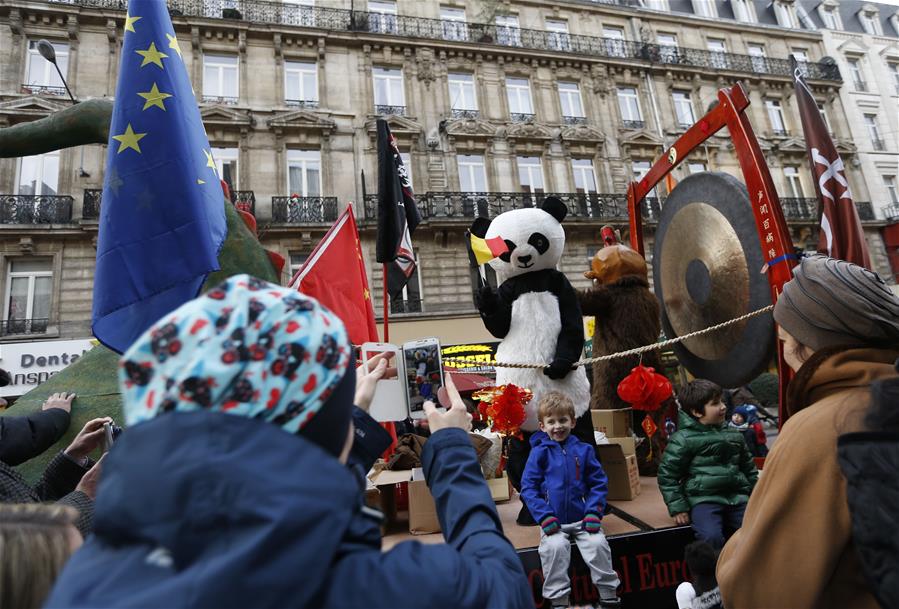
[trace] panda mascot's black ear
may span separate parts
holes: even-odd
[[[540,208],[551,215],[560,223],[562,222],[567,214],[567,207],[559,198],[552,196],[545,198]]]
[[[471,234],[482,239],[485,238],[487,231],[492,220],[482,217],[478,217],[472,224],[470,230]]]

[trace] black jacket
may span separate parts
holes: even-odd
[[[70,423],[70,414],[61,408],[50,408],[50,409],[38,411],[26,416],[6,416],[0,417],[0,461],[13,467],[41,454],[62,438]]]
[[[847,495],[852,521],[852,536],[864,572],[872,592],[883,608],[899,608],[899,532],[896,527],[895,518],[899,511],[899,479],[896,474],[899,469],[899,432],[859,432],[841,435],[838,440],[838,457],[841,469],[847,481]]]

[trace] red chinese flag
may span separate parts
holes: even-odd
[[[843,164],[815,100],[798,67],[794,67],[794,84],[803,131],[807,145],[812,172],[822,211],[818,251],[831,257],[841,259],[871,269],[870,257],[857,210],[851,195]]]
[[[344,322],[351,342],[355,345],[378,341],[378,335],[364,263],[352,206],[348,205],[346,210],[329,230],[291,281],[290,286],[305,294],[315,298]]]

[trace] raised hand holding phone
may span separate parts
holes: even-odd
[[[431,433],[446,428],[459,428],[470,432],[472,425],[472,416],[468,411],[452,379],[452,374],[445,374],[445,388],[451,404],[450,408],[444,412],[439,411],[432,401],[424,402],[424,411],[427,417]]]

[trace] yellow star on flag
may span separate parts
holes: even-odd
[[[139,20],[143,18],[140,16],[132,17],[126,13],[126,19],[124,29],[125,31],[136,32],[133,25]]]
[[[142,109],[145,110],[153,106],[159,107],[165,111],[164,100],[173,96],[170,94],[159,91],[156,83],[154,82],[149,92],[138,92],[137,94],[146,100]]]
[[[178,53],[179,57],[182,57],[182,53],[176,35],[165,34],[168,40],[169,44],[169,48],[174,49]]]
[[[364,289],[363,291],[363,295],[365,300],[369,300],[370,298],[370,294],[368,289]]]
[[[207,159],[206,166],[211,168],[217,176],[217,171],[215,163],[213,158],[210,152],[204,149],[202,149]]]
[[[161,59],[164,58],[168,58],[168,55],[157,50],[155,42],[151,42],[150,46],[145,50],[136,50],[135,52],[143,57],[143,60],[140,67],[143,67],[150,63],[152,63],[163,69],[164,69]]]
[[[117,152],[118,154],[129,148],[133,149],[139,153],[141,153],[138,143],[141,139],[145,137],[147,133],[136,133],[132,130],[132,126],[129,122],[124,133],[120,135],[114,135],[112,138],[120,142],[119,148]]]
[[[196,181],[198,185],[202,185],[206,183],[204,180],[198,178]]]

